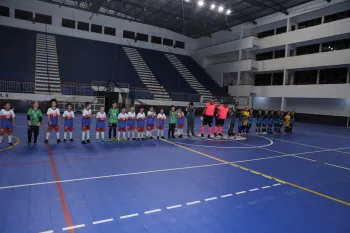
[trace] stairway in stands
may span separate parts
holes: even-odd
[[[210,91],[203,87],[203,86],[182,63],[175,55],[171,54],[165,54],[168,59],[181,75],[194,90],[203,97],[203,101],[206,102],[209,100],[213,98],[212,92],[211,94]]]
[[[51,94],[56,93],[61,93],[61,82],[59,74],[59,70],[57,56],[56,41],[55,36],[37,33],[36,42],[36,51],[35,84],[35,93],[49,93]]]
[[[170,96],[169,95],[162,85],[160,85],[158,81],[153,74],[143,59],[140,55],[138,51],[134,48],[127,47],[123,47],[124,50],[136,71],[141,80],[153,95],[154,99],[165,100],[170,100]]]

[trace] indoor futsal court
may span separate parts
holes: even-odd
[[[350,232],[348,220],[350,213],[350,138],[349,131],[343,128],[298,123],[292,135],[255,136],[250,134],[246,140],[194,138],[190,139],[131,141],[126,142],[98,144],[92,139],[92,144],[82,145],[79,140],[80,134],[80,116],[75,119],[75,142],[58,143],[52,138],[48,145],[43,144],[45,127],[41,127],[39,145],[26,146],[26,120],[24,115],[18,115],[15,132],[15,146],[11,148],[2,147],[0,154],[0,172],[1,176],[0,189],[0,231],[5,233],[46,233],[50,232],[103,233],[120,232],[131,233],[185,233],[189,232],[204,233],[237,233],[250,232],[259,233],[278,232],[289,233],[302,232],[343,233]],[[200,124],[199,118],[196,123],[197,132]]]

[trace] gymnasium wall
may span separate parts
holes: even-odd
[[[133,46],[143,48],[186,55],[190,55],[191,51],[196,48],[197,42],[193,39],[163,28],[156,27],[118,18],[95,14],[91,17],[93,13],[43,2],[36,0],[0,0],[0,5],[5,6],[10,8],[10,17],[1,17],[0,24],[7,26],[23,28],[30,30],[45,32],[94,40]],[[94,24],[111,27],[116,29],[116,36],[112,36],[79,30],[62,27],[62,18]],[[23,10],[52,16],[52,25],[47,25],[39,23],[33,23],[29,21],[16,19],[14,17],[14,9]],[[174,40],[185,42],[185,49],[173,48],[175,47],[156,44],[150,42],[150,36],[157,36],[163,38],[168,38]],[[136,41],[123,38],[123,30],[126,30],[145,34],[149,35],[149,42]]]

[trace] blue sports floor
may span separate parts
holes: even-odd
[[[51,134],[49,146],[44,144],[44,128],[41,129],[39,145],[26,146],[26,117],[18,115],[14,133],[16,142],[15,147],[7,148],[3,145],[0,152],[0,233],[74,232],[79,233],[313,233],[350,233],[350,131],[344,128],[303,124],[296,123],[293,135],[251,136],[245,141],[234,141],[226,139],[187,139],[135,141],[118,143],[98,144],[94,142],[85,146],[80,143],[80,119],[75,120],[75,142],[56,144],[55,133]],[[196,130],[200,129],[198,120]],[[5,136],[4,145],[8,141]]]

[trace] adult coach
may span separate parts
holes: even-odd
[[[214,98],[208,103],[207,103],[205,108],[202,114],[203,116],[203,122],[201,130],[201,137],[204,137],[205,126],[208,125],[208,138],[210,138],[212,127],[213,119],[216,107],[216,104],[214,103],[215,99]]]
[[[193,103],[191,102],[186,109],[187,126],[187,135],[190,139],[191,135],[194,137],[195,136],[194,131],[195,115],[195,109]]]

